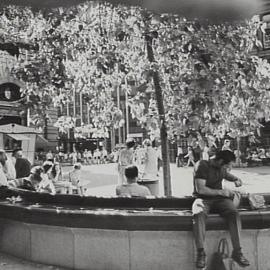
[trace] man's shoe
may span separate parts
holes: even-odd
[[[197,255],[196,266],[198,268],[205,268],[206,264],[206,255],[204,251],[198,251]]]
[[[239,252],[233,252],[231,258],[232,256],[232,259],[242,267],[246,267],[250,265],[249,261],[246,259],[241,251],[237,251]]]

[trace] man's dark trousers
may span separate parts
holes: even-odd
[[[206,228],[206,219],[209,212],[213,213],[217,213],[225,219],[228,225],[229,230],[232,241],[233,250],[238,251],[241,249],[240,240],[241,220],[237,209],[234,204],[232,200],[228,198],[212,198],[206,200],[202,199],[204,206],[202,211],[193,215],[193,231],[196,245],[197,249],[204,249],[205,234]],[[195,205],[197,200],[194,201]]]

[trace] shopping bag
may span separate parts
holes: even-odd
[[[219,243],[217,252],[214,253],[209,267],[208,270],[234,270],[234,264],[233,259],[229,257],[229,248],[227,240],[224,238],[222,239],[221,239]]]
[[[255,194],[249,194],[248,197],[249,203],[252,210],[261,209],[259,208],[264,208],[265,206],[265,200],[263,195]]]

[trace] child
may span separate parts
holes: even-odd
[[[69,180],[73,186],[77,188],[78,192],[79,195],[83,196],[84,194],[83,185],[82,187],[81,180],[81,164],[79,163],[75,163],[73,167],[73,170],[68,173],[68,176]]]

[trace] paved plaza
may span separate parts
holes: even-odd
[[[113,163],[108,164],[83,166],[82,176],[84,184],[87,189],[87,195],[100,196],[115,196],[115,188],[118,182],[117,164]],[[270,192],[270,167],[266,166],[261,167],[247,168],[234,168],[231,172],[242,179],[244,184],[238,190],[244,193],[259,193]],[[192,181],[193,169],[192,167],[187,168],[183,167],[177,168],[175,164],[171,164],[172,192],[173,196],[181,197],[182,196],[191,196],[193,189],[193,185]],[[164,193],[163,190],[162,171],[160,171],[160,183],[161,197]],[[233,184],[228,182],[224,185],[235,189]],[[71,169],[70,167],[64,167],[64,172],[65,172]]]

